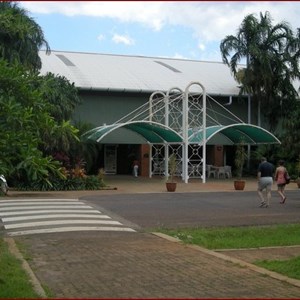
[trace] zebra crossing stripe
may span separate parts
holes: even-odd
[[[36,214],[53,213],[69,213],[67,212],[74,213],[84,213],[95,214],[99,214],[102,212],[95,210],[83,210],[81,211],[77,209],[76,210],[70,209],[56,209],[51,210],[35,210],[27,211],[9,212],[3,212],[5,213],[0,212],[0,217],[10,216],[17,215],[27,215]]]
[[[109,216],[100,214],[87,214],[81,213],[83,214],[76,213],[78,214],[54,214],[48,215],[50,214],[44,215],[32,215],[28,216],[12,217],[8,217],[2,218],[3,223],[4,222],[21,221],[29,220],[42,219],[61,218],[78,218],[103,219],[111,219]]]
[[[74,219],[72,220],[57,220],[53,221],[35,222],[17,223],[4,225],[5,228],[8,229],[22,228],[29,227],[50,226],[55,225],[80,224],[93,224],[112,225],[121,225],[123,224],[117,221],[107,220],[78,220]]]
[[[93,207],[86,205],[67,205],[61,204],[63,205],[43,205],[25,206],[21,206],[21,205],[17,207],[7,207],[1,208],[1,211],[21,210],[25,210],[40,209],[45,208],[43,209],[60,208],[80,208],[80,209],[87,208],[91,209]]]
[[[1,203],[0,201],[0,207],[6,207],[23,206],[36,205],[37,203],[37,201],[25,201],[27,202],[21,201],[23,202],[19,201],[21,202],[17,202]],[[41,205],[45,204],[46,205],[54,204],[57,205],[65,204],[68,205],[75,204],[79,205],[78,201],[58,202],[54,201],[50,200],[52,201],[38,201],[38,204]]]
[[[66,199],[48,198],[43,198],[37,199],[39,198],[35,198],[33,199],[14,199],[4,200],[0,200],[0,203],[12,203],[17,202],[15,203],[22,202],[20,203],[29,202],[37,202],[42,201],[40,202],[49,201],[61,202],[61,201],[65,202],[74,201],[78,202],[78,199]]]
[[[119,231],[136,232],[134,229],[126,227],[118,221],[113,220],[108,216],[103,214],[98,210],[76,199],[46,199],[0,200],[0,218],[2,218],[3,226],[7,235],[12,236],[42,233],[69,232],[70,231]]]
[[[83,231],[111,231],[132,232],[136,232],[134,229],[125,227],[60,227],[56,228],[53,228],[37,229],[21,231],[11,232],[6,233],[10,236],[16,236],[33,234],[50,233],[70,232]]]

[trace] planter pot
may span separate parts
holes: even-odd
[[[168,192],[174,192],[176,190],[177,184],[176,182],[166,182],[166,187]]]
[[[235,180],[234,182],[234,186],[235,190],[244,190],[245,186],[245,183],[247,183],[243,180]]]

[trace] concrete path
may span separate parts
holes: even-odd
[[[156,298],[300,298],[300,282],[279,275],[254,266],[251,262],[263,256],[270,258],[272,253],[277,252],[277,257],[284,258],[300,255],[300,247],[235,251],[211,251],[198,247],[185,245],[173,239],[140,230],[136,232],[73,232],[38,234],[8,238],[12,242],[22,243],[26,246],[29,265],[41,285],[49,288],[53,293],[52,298],[137,298],[141,299]],[[153,193],[158,198],[166,193],[163,180],[159,178],[150,179],[125,177],[107,178],[107,183],[117,190],[44,193],[35,193],[11,192],[7,199],[50,198],[60,197],[84,199],[92,196],[101,197],[112,195],[123,195]],[[228,192],[234,197],[241,197],[241,192],[233,190],[233,184],[231,180],[216,180],[203,184],[197,181],[188,184],[180,183],[176,193],[207,193],[214,191]],[[247,180],[246,191],[256,191],[256,180]],[[295,194],[299,191],[294,182],[287,187]]]

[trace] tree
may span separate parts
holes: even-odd
[[[269,122],[271,129],[275,129],[278,120],[288,114],[290,105],[294,102],[298,95],[293,85],[293,80],[299,76],[299,68],[295,54],[299,46],[288,23],[282,22],[273,27],[269,11],[264,14],[260,13],[260,21],[252,14],[246,16],[239,28],[236,36],[231,35],[227,36],[221,41],[220,48],[223,61],[229,66],[235,77],[242,84],[240,93],[250,93],[255,101],[261,108],[264,115]],[[242,70],[238,64],[246,57],[246,67]]]
[[[36,88],[40,91],[42,99],[47,103],[48,107],[47,111],[51,116],[55,125],[49,126],[47,127],[52,129],[50,132],[44,129],[42,136],[43,144],[42,149],[45,154],[55,155],[56,152],[63,153],[69,156],[71,160],[77,153],[73,155],[73,149],[79,147],[79,137],[78,139],[79,130],[72,126],[70,120],[72,117],[75,107],[81,103],[81,100],[78,94],[77,88],[66,79],[65,77],[48,73],[42,77],[41,75]]]
[[[39,89],[41,90],[42,96],[50,105],[49,111],[51,115],[56,121],[61,122],[69,120],[72,118],[75,107],[81,103],[81,99],[78,95],[78,91],[74,84],[75,83],[70,83],[68,79],[63,76],[55,75],[52,73],[48,73],[41,77],[44,79],[39,82]]]
[[[41,67],[41,60],[38,51],[44,46],[48,54],[50,52],[50,48],[41,28],[33,19],[29,17],[27,11],[19,7],[17,3],[6,1],[0,1],[0,58],[7,60],[9,64],[13,64],[16,62],[20,63],[29,70],[39,70]]]
[[[44,145],[47,136],[49,144],[53,147],[59,144],[57,147],[65,147],[65,135],[70,141],[70,135],[74,140],[78,140],[77,131],[67,120],[61,123],[56,122],[49,112],[50,104],[42,98],[42,92],[36,87],[42,85],[38,83],[44,79],[36,73],[28,72],[23,66],[19,65],[10,66],[6,61],[0,59],[0,151],[1,155],[0,162],[0,169],[9,175],[9,179],[27,184],[37,183],[40,185],[51,187],[51,178],[57,178],[63,176],[60,170],[60,164],[53,159],[52,153],[46,153]]]

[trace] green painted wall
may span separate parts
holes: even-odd
[[[95,126],[100,126],[106,123],[107,125],[115,122],[127,114],[149,101],[150,94],[140,93],[135,94],[133,93],[120,93],[89,91],[80,91],[80,95],[83,100],[82,104],[76,108],[74,115],[74,120],[83,121],[87,121]],[[225,108],[237,116],[245,122],[248,122],[248,103],[247,98],[239,99],[237,97],[233,97],[231,105],[225,105]],[[257,125],[257,110],[254,104],[252,102],[251,109],[251,123]],[[212,97],[223,105],[229,102],[229,97]],[[219,110],[218,105],[213,108]],[[208,97],[207,103],[209,103],[209,99]],[[222,119],[220,115],[218,118]]]
[[[146,94],[116,93],[112,93],[80,91],[80,95],[83,100],[82,104],[76,108],[74,115],[74,120],[81,121],[86,121],[96,126],[101,126],[104,122],[108,125],[113,123],[133,110],[147,102],[150,96]]]

